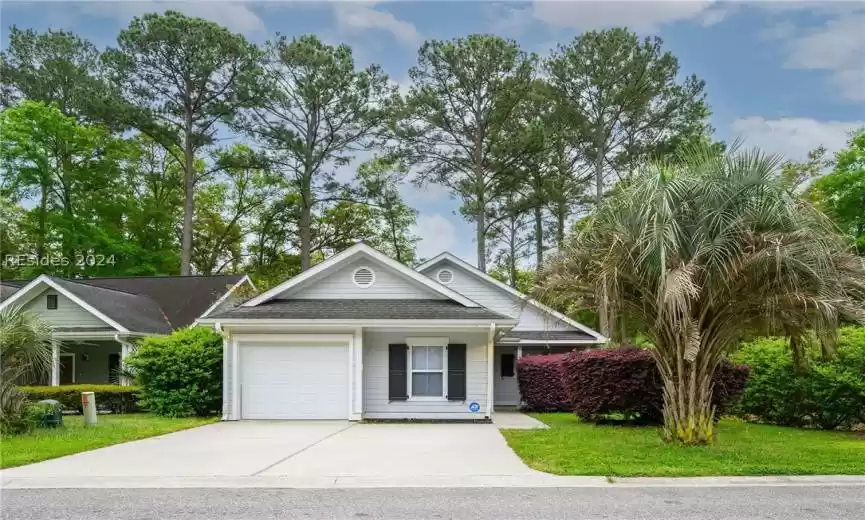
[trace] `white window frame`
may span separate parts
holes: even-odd
[[[448,350],[449,338],[445,337],[413,337],[405,339],[408,347],[408,352],[407,389],[408,399],[414,401],[447,401],[448,389],[448,376],[447,372],[448,362]],[[442,396],[412,396],[412,378],[415,371],[413,365],[413,349],[416,347],[438,347],[442,348],[442,370],[416,370],[420,373],[442,373]]]

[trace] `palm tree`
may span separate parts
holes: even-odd
[[[748,334],[782,331],[797,339],[810,329],[830,341],[840,319],[865,320],[865,265],[825,216],[806,202],[788,193],[778,179],[779,158],[733,150],[721,156],[702,147],[685,151],[674,162],[649,165],[626,186],[614,192],[582,230],[570,238],[548,267],[537,295],[556,305],[576,301],[595,308],[603,301],[641,329],[654,345],[653,353],[664,382],[664,438],[691,444],[711,443],[715,436],[711,400],[711,377],[722,358]]]
[[[0,430],[7,431],[19,422],[26,409],[26,398],[14,385],[23,376],[32,377],[41,377],[52,369],[52,352],[57,341],[50,326],[37,315],[23,311],[17,307],[11,306],[0,310]]]

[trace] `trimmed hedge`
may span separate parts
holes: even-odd
[[[517,364],[517,376],[520,393],[524,402],[523,409],[528,411],[545,412],[564,412],[571,411],[568,395],[563,381],[564,359],[567,354],[554,354],[550,355],[531,355],[520,358]]]
[[[564,382],[574,413],[585,420],[594,420],[603,415],[617,413],[638,417],[642,423],[662,423],[663,387],[659,372],[649,350],[629,347],[575,351],[564,358]],[[748,366],[734,365],[725,361],[719,367],[714,376],[713,403],[716,409],[716,418],[721,416],[742,394],[748,379]]]
[[[140,404],[153,414],[175,417],[216,415],[221,411],[222,399],[223,337],[211,329],[200,327],[192,327],[178,330],[167,336],[147,337],[135,352],[126,359],[126,363],[132,370],[140,387]]]
[[[780,425],[829,429],[849,429],[857,424],[865,423],[865,327],[846,327],[839,330],[838,343],[838,357],[830,360],[821,359],[815,347],[808,351],[809,367],[804,371],[797,371],[793,364],[787,340],[783,338],[762,338],[744,345],[734,356],[734,360],[748,364],[751,368],[750,382],[737,408],[740,415],[755,416],[762,421]]]
[[[134,386],[106,385],[98,385],[78,384],[80,385],[46,386],[24,386],[18,388],[27,395],[28,400],[35,402],[46,399],[53,399],[59,401],[64,409],[82,412],[81,397],[81,392],[94,392],[98,409],[111,411],[113,413],[134,413],[140,411],[137,403],[139,388]]]

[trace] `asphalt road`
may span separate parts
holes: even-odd
[[[10,520],[57,519],[164,519],[179,520],[256,519],[428,519],[460,518],[473,519],[657,519],[661,520],[772,519],[842,520],[865,518],[865,486],[774,486],[770,487],[558,488],[505,488],[299,489],[49,489],[5,490],[0,497],[1,518]]]

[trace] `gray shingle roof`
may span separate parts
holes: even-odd
[[[130,331],[161,333],[170,333],[173,329],[172,325],[156,302],[146,296],[128,293],[70,280],[54,278],[55,282]]]
[[[4,301],[6,298],[10,297],[14,294],[19,290],[20,290],[20,286],[18,286],[4,283],[0,285],[0,302]]]
[[[68,279],[51,276],[51,279],[130,331],[150,333],[164,333],[190,325],[233,286],[243,278],[241,274],[206,276],[156,276]],[[28,284],[31,280],[4,280],[0,286],[0,301],[4,300]]]
[[[148,297],[157,304],[174,329],[190,325],[245,275],[238,274],[230,275],[194,276],[152,276],[95,278],[76,280],[76,282]]]
[[[482,307],[468,307],[450,300],[407,299],[296,299],[294,300],[273,300],[254,307],[239,307],[208,317],[215,319],[386,319],[404,320],[423,319],[457,320],[461,319],[510,320],[511,318]]]
[[[538,341],[566,341],[570,340],[577,341],[586,341],[597,340],[593,336],[585,332],[576,330],[558,331],[516,331],[512,330],[507,332],[499,339],[498,343],[517,343],[517,340]]]

